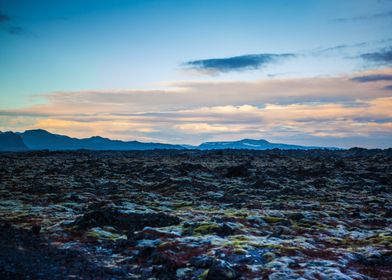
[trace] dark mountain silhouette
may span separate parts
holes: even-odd
[[[0,151],[24,151],[28,150],[28,149],[24,143],[20,135],[17,134],[12,132],[0,132]]]
[[[237,141],[217,142],[205,142],[198,146],[155,143],[146,143],[135,141],[129,141],[113,140],[97,136],[82,139],[69,137],[69,136],[54,134],[41,129],[27,130],[22,133],[16,133],[10,132],[0,133],[0,151],[14,151],[37,150],[78,150],[82,149],[91,150],[142,150],[165,149],[177,149],[175,150],[190,149],[208,150],[219,149],[246,149],[253,150],[282,149],[286,150],[295,149],[307,150],[312,149],[322,149],[325,147],[304,146],[276,143],[272,143],[262,139],[261,140],[245,139]],[[338,149],[336,148],[326,148],[329,149]]]
[[[127,141],[113,140],[97,136],[82,139],[74,138],[68,136],[53,134],[41,129],[35,130],[28,130],[20,134],[27,147],[32,150],[42,150],[46,149],[51,150],[76,150],[80,149],[97,150],[139,150],[162,149],[186,149],[180,145],[176,145],[157,143],[144,143],[136,141]]]
[[[287,150],[292,149],[299,149],[303,150],[316,149],[321,149],[325,147],[323,147],[294,145],[278,143],[271,143],[266,140],[262,139],[259,140],[247,139],[237,141],[217,142],[205,142],[195,148],[204,150],[221,149],[242,149],[259,150],[276,149],[274,148]],[[327,148],[330,149],[338,149],[336,148]]]

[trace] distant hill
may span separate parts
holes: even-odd
[[[12,132],[0,132],[0,151],[24,151],[28,150],[28,149],[24,143],[20,135],[17,134]]]
[[[217,142],[205,142],[195,148],[203,150],[222,149],[242,149],[259,150],[276,149],[274,148],[281,149],[289,150],[296,149],[306,150],[313,149],[321,149],[325,147],[323,147],[294,145],[278,143],[272,143],[262,139],[260,140],[246,139],[237,141]],[[336,148],[327,148],[330,149],[338,149]]]
[[[157,143],[144,143],[136,141],[127,141],[113,140],[97,136],[82,139],[74,138],[68,136],[53,134],[41,129],[29,130],[19,134],[28,148],[32,150],[42,150],[46,149],[51,150],[77,150],[81,149],[96,150],[139,150],[162,149],[186,149],[180,145],[176,145]]]
[[[278,149],[287,150],[298,149],[302,150],[317,149],[338,149],[312,146],[305,146],[276,143],[272,143],[262,139],[261,140],[245,139],[237,141],[217,142],[207,142],[203,143],[198,146],[186,145],[180,145],[156,143],[147,143],[135,141],[129,141],[113,140],[97,136],[82,139],[69,137],[69,136],[54,134],[42,129],[36,129],[34,130],[27,130],[21,133],[8,132],[0,133],[0,151],[15,151],[38,150],[78,150],[82,149],[91,150],[142,150],[165,149],[174,149],[178,150],[191,149],[209,150],[220,149],[242,149],[257,150]]]

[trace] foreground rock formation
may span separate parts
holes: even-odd
[[[347,151],[209,151],[76,152],[50,152],[0,153],[0,274],[3,279],[253,279],[392,279],[392,151],[352,149]]]

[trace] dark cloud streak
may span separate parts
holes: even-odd
[[[279,54],[269,54],[253,54],[237,56],[233,57],[221,58],[216,58],[199,60],[189,61],[184,64],[193,69],[205,71],[220,72],[240,71],[256,69],[262,68],[268,64],[277,62],[281,60],[291,58],[297,56],[291,53]]]
[[[338,18],[334,19],[334,21],[339,22],[359,21],[366,20],[379,19],[392,17],[392,11],[388,11],[388,12],[372,14],[370,15],[357,16],[349,18]]]
[[[0,11],[0,24],[2,28],[1,29],[11,35],[24,35],[29,33],[27,30],[19,26],[8,24],[13,22],[12,17],[9,16]]]
[[[322,54],[330,52],[338,51],[342,51],[351,48],[356,48],[368,46],[369,42],[359,42],[361,43],[351,44],[343,44],[330,47],[315,51],[314,53],[317,54]]]
[[[0,23],[3,23],[9,21],[11,18],[7,15],[3,14],[0,10]]]
[[[368,75],[355,77],[350,80],[358,82],[363,83],[369,82],[386,81],[392,81],[392,75],[384,74],[375,74],[371,75]]]
[[[383,49],[382,49],[378,51],[369,53],[365,53],[359,56],[363,59],[369,62],[371,62],[384,65],[390,65],[392,62],[392,47],[387,48]]]
[[[24,28],[16,26],[11,26],[6,29],[9,34],[14,35],[23,35],[27,33],[27,32]]]

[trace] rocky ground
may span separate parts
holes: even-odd
[[[351,149],[347,151],[210,151],[79,152],[50,152],[0,153],[0,279],[392,279],[392,151]]]

